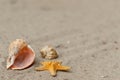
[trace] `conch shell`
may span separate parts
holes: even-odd
[[[35,53],[31,47],[30,48],[30,44],[29,46],[23,39],[16,39],[16,40],[12,42],[9,46],[9,55],[7,59],[7,67],[6,65],[7,69],[24,69],[30,66],[34,61],[35,57]]]
[[[42,57],[48,59],[54,59],[58,57],[57,51],[55,50],[56,49],[51,46],[46,46],[44,47],[40,50],[40,52]]]

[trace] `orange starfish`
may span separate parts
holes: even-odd
[[[56,73],[58,70],[67,71],[71,68],[70,67],[64,66],[61,65],[62,62],[53,61],[50,61],[46,62],[42,62],[40,63],[44,66],[40,67],[36,67],[35,70],[40,71],[44,70],[48,70],[51,74],[52,76],[56,76]]]

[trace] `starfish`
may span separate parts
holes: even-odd
[[[52,61],[48,61],[46,62],[41,62],[41,63],[43,66],[36,67],[35,70],[40,71],[44,70],[48,70],[51,74],[52,76],[56,76],[56,73],[58,70],[67,71],[71,68],[69,67],[60,65],[62,64],[62,62]]]

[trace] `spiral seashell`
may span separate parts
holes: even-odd
[[[16,40],[12,42],[9,46],[9,55],[7,59],[7,67],[6,65],[7,69],[24,69],[30,66],[34,61],[35,57],[35,53],[31,47],[30,48],[30,44],[29,46],[25,41],[26,40],[20,39],[16,39]]]

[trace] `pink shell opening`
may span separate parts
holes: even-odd
[[[35,55],[31,48],[30,48],[27,46],[25,47],[21,50],[20,50],[16,56],[16,58],[13,65],[9,68],[14,69],[24,69],[30,66],[30,64],[31,66],[34,61]]]

